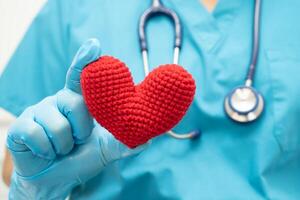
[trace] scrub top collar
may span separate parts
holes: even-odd
[[[184,27],[188,33],[183,34],[190,34],[197,46],[205,51],[209,53],[215,49],[225,38],[227,32],[230,31],[230,26],[233,21],[237,15],[241,2],[240,0],[219,0],[215,8],[211,13],[203,6],[199,0],[174,0],[170,1],[162,1],[165,5],[173,9],[177,12],[181,19]]]

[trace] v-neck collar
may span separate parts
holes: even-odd
[[[223,40],[225,34],[228,30],[236,15],[238,9],[241,4],[241,0],[219,0],[216,6],[212,12],[210,12],[203,6],[199,0],[173,0],[169,1],[165,1],[166,6],[171,6],[175,10],[176,10],[180,17],[184,28],[189,32],[198,46],[208,52],[211,52],[219,42]]]

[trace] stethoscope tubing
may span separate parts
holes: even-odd
[[[173,64],[178,64],[179,60],[180,51],[182,42],[182,29],[181,22],[178,15],[177,15],[175,11],[173,11],[163,6],[160,0],[153,0],[152,4],[153,5],[149,8],[141,15],[139,23],[139,27],[138,29],[140,45],[143,60],[144,72],[146,77],[150,72],[149,67],[148,50],[147,39],[145,31],[147,22],[153,17],[160,14],[166,16],[170,18],[174,24],[175,32],[175,36],[173,58]],[[188,133],[176,133],[175,131],[171,130],[166,133],[170,136],[177,139],[191,139],[196,138],[200,135],[200,131],[192,131]]]
[[[153,17],[159,14],[166,16],[170,18],[174,24],[175,30],[175,39],[174,48],[176,47],[181,48],[182,40],[182,27],[181,22],[178,15],[177,15],[175,11],[169,9],[162,5],[162,3],[158,0],[153,0],[152,6],[149,8],[141,15],[139,23],[139,28],[138,33],[139,31],[139,36],[141,51],[148,51],[148,49],[146,35],[145,31],[147,22]]]
[[[225,97],[224,105],[225,111],[230,118],[237,122],[242,122],[242,123],[254,121],[256,119],[260,116],[263,110],[264,104],[264,98],[259,92],[254,89],[253,85],[255,72],[257,64],[258,57],[259,51],[260,27],[261,9],[261,0],[255,0],[254,13],[253,23],[252,42],[252,53],[248,71],[246,78],[245,84],[234,89]],[[247,111],[242,111],[238,110],[233,106],[232,101],[233,96],[238,90],[242,90],[247,89],[253,93],[255,97],[255,104],[252,108]],[[253,117],[248,117],[250,115]]]
[[[258,58],[259,48],[260,30],[261,0],[255,0],[254,13],[253,23],[252,40],[252,49],[250,62],[246,78],[245,85],[237,87],[233,91],[229,93],[225,100],[228,99],[229,106],[234,112],[242,117],[252,112],[259,107],[258,104],[263,105],[263,96],[252,87]],[[144,72],[146,77],[149,73],[149,67],[148,50],[147,39],[145,31],[147,23],[151,18],[157,15],[162,15],[166,16],[170,18],[174,24],[175,32],[173,63],[178,65],[180,52],[182,41],[182,28],[179,16],[176,13],[176,12],[163,6],[160,0],[152,0],[152,6],[144,11],[140,18],[139,23],[138,31],[141,51],[143,60]],[[246,112],[236,110],[232,105],[232,97],[235,91],[240,88],[247,88],[254,92],[255,97],[257,102],[253,108]],[[181,134],[176,133],[171,130],[167,133],[171,136],[178,139],[188,139],[197,137],[201,133],[197,131],[193,131],[189,133]],[[228,113],[232,111],[225,109],[226,113],[232,118],[232,116]],[[261,99],[262,103],[258,101]],[[261,114],[259,113],[257,117]]]
[[[259,49],[260,31],[260,26],[261,8],[261,0],[255,0],[254,13],[254,22],[252,36],[253,40],[252,45],[252,52],[251,59],[248,71],[246,80],[246,84],[247,86],[251,86],[252,85],[255,72],[258,58]]]

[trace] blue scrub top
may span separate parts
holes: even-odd
[[[202,199],[271,199],[290,200],[300,199],[300,83],[299,79],[300,69],[300,1],[288,0],[263,0],[261,23],[262,27],[258,65],[255,78],[255,87],[263,94],[266,103],[263,115],[255,122],[248,124],[239,124],[228,119],[223,110],[224,97],[230,90],[244,82],[251,54],[251,38],[254,0],[220,0],[213,13],[208,13],[198,0],[163,0],[164,5],[177,11],[183,23],[183,43],[180,62],[195,78],[197,86],[195,99],[187,114],[175,129],[181,133],[200,128],[203,133],[202,138],[194,141],[186,140],[177,140],[165,135],[153,139],[152,145],[138,156],[113,163],[92,180],[74,189],[70,199],[84,200],[103,199],[183,199],[187,200]],[[151,4],[150,0],[128,0],[124,1],[112,0],[91,0],[87,1],[71,0],[50,0],[36,17],[9,63],[0,80],[0,105],[17,116],[28,106],[36,103],[46,96],[53,94],[63,87],[66,71],[77,49],[87,38],[96,37],[101,41],[104,54],[113,55],[128,64],[136,83],[143,80],[143,71],[137,33],[138,20],[142,12]],[[157,17],[150,22],[147,28],[150,50],[150,64],[152,68],[164,63],[170,63],[172,59],[173,35],[173,26],[166,17]]]

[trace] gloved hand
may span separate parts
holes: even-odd
[[[137,153],[144,149],[145,145],[132,150],[122,144],[93,120],[86,107],[81,94],[80,83],[80,75],[83,68],[89,63],[97,59],[100,55],[100,46],[97,40],[91,39],[80,48],[75,57],[67,74],[65,88],[61,90],[55,95],[46,98],[36,105],[28,108],[23,112],[10,129],[7,139],[7,146],[11,153],[15,166],[13,175],[11,181],[9,196],[10,199],[65,199],[75,186],[84,182],[96,175],[109,163],[115,160],[129,156]]]

